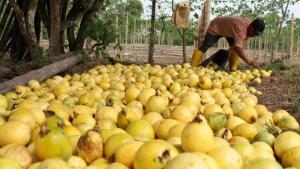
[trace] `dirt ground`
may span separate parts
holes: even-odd
[[[272,77],[269,79],[263,79],[263,83],[261,85],[257,85],[256,87],[260,92],[261,90],[262,94],[259,98],[259,103],[267,106],[269,110],[273,112],[279,109],[283,109],[289,111],[287,112],[292,113],[300,122],[300,112],[297,112],[293,111],[292,107],[292,103],[294,102],[296,98],[300,97],[300,67],[298,66],[294,66],[291,68],[287,68],[287,70],[282,70],[274,73]]]

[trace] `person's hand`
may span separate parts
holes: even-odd
[[[258,63],[254,61],[250,61],[249,64],[251,66],[257,68],[259,67]]]

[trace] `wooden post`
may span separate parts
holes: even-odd
[[[268,62],[267,56],[269,51],[269,32],[270,34],[269,30],[270,29],[268,29],[265,36],[265,44],[264,48],[265,52],[264,57],[264,63],[267,64]]]
[[[250,41],[249,39],[247,42],[247,51],[249,52],[251,47],[250,44],[251,46]]]
[[[255,52],[254,48],[255,44],[255,41],[252,37],[251,42],[251,52],[253,52],[253,54],[251,55],[255,56]]]
[[[217,44],[217,48],[220,49],[222,48],[221,40],[219,39]]]
[[[223,45],[223,49],[227,48],[226,47],[226,42],[225,38],[222,38]]]
[[[158,46],[160,46],[161,33],[160,31],[158,34]]]
[[[291,28],[290,32],[291,30],[290,35],[290,43],[289,54],[289,58],[291,59],[293,58],[294,44],[294,32],[295,24],[294,19],[294,15],[292,12],[291,21]]]
[[[258,44],[257,57],[258,59],[260,56],[262,43],[262,39],[260,36],[258,39]]]
[[[257,43],[258,45],[257,40],[259,39],[255,38],[254,39],[254,55],[256,59],[257,57],[257,45],[258,47]]]

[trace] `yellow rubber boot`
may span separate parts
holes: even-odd
[[[197,67],[200,62],[201,61],[204,54],[203,52],[197,49],[195,50],[194,51],[191,62],[191,66],[193,67]]]
[[[230,70],[232,71],[236,71],[238,67],[240,61],[239,59],[239,55],[233,50],[231,51],[230,51],[229,66]]]

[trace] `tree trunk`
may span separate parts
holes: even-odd
[[[13,79],[3,83],[0,86],[0,93],[5,93],[10,91],[17,85],[23,85],[27,84],[30,80],[34,79],[38,81],[42,81],[46,79],[62,72],[77,64],[81,61],[82,56],[78,54],[72,54],[71,52],[70,56],[65,59],[43,67],[39,69],[31,71],[23,75],[13,78]]]
[[[23,54],[29,55],[30,58],[30,55],[28,54],[27,45],[23,36],[20,30],[19,23],[15,16],[14,15],[14,20],[12,32],[11,48],[10,52],[11,56],[11,60],[16,63],[18,62],[25,57],[27,57]],[[28,7],[28,2],[27,0],[23,1],[24,0],[18,0],[17,3],[20,7],[22,10],[26,11]]]
[[[153,56],[154,54],[154,45],[155,29],[155,18],[156,8],[156,4],[157,0],[152,0],[152,5],[151,20],[150,36],[149,49],[148,62],[149,64],[153,64],[154,62]]]
[[[148,44],[149,43],[148,38],[148,34],[146,34],[145,36],[145,40],[144,38],[145,42],[143,43]],[[148,22],[146,20],[145,29],[147,33],[148,31]]]
[[[34,25],[35,33],[38,43],[40,42],[40,38],[42,38],[41,35],[41,19],[38,14],[37,12],[35,15]]]
[[[282,51],[281,56],[281,60],[284,60],[286,53],[286,39],[285,32],[283,32],[282,35],[282,46],[281,47]]]
[[[298,36],[298,40],[297,44],[298,42],[297,49],[297,55],[295,56],[300,57],[300,33]]]
[[[2,31],[3,31],[7,22],[7,19],[11,17],[9,16],[12,15],[11,5],[10,4],[6,4],[5,9],[2,11],[0,11],[0,15],[2,15],[0,19],[0,34],[1,32]]]
[[[136,17],[134,17],[134,25],[133,29],[134,27],[133,34],[133,52],[135,52],[136,36]]]
[[[291,21],[290,40],[289,56],[290,59],[294,58],[293,57],[294,47],[294,33],[295,25],[294,18],[294,14],[292,14]]]
[[[15,19],[13,25],[13,27],[12,32],[13,32],[12,36],[11,49],[10,54],[11,52],[12,60],[13,62],[17,62],[21,60],[26,49],[26,45],[27,45],[23,37],[21,32],[20,31],[19,24],[17,19]]]
[[[116,37],[115,42],[116,44],[121,43],[120,38],[119,23],[119,18],[120,17],[116,16],[116,23],[115,27],[116,31],[115,29],[116,33]],[[121,60],[121,57],[119,48],[116,48],[115,50],[115,54],[118,59]]]
[[[7,1],[3,0],[1,0],[0,3],[0,11],[5,11],[3,10],[6,5],[7,5]]]
[[[104,2],[104,0],[96,0],[88,11],[83,15],[78,32],[76,39],[75,50],[82,49],[84,44],[85,38],[86,40],[87,35],[85,35],[85,32],[88,26],[88,24],[92,19],[95,15],[97,11],[101,8]]]
[[[125,42],[126,46],[125,46],[127,50],[128,42],[128,12],[126,15],[126,19],[125,32]]]
[[[50,31],[49,48],[49,52],[50,56],[55,56],[62,53],[64,51],[61,51],[60,38],[60,33],[61,29],[60,22],[61,17],[60,10],[60,0],[50,0],[50,11],[51,17]]]
[[[186,32],[188,29],[183,28],[181,33],[180,28],[176,28],[182,40],[182,45],[183,53],[182,57],[183,55],[183,63],[186,63],[187,62],[186,51]]]
[[[27,14],[29,15],[27,21],[28,19],[28,23],[26,23],[25,18],[24,12],[22,10],[19,6],[15,1],[16,0],[9,0],[9,1],[13,8],[16,16],[17,21],[18,19],[18,24],[21,32],[24,38],[28,48],[28,50],[32,59],[37,59],[39,56],[39,47],[36,36],[35,37],[34,24],[34,17],[37,5],[37,0],[34,0],[30,1],[30,3]],[[33,18],[32,16],[33,14]],[[27,28],[28,26],[28,30]]]
[[[267,58],[269,50],[269,38],[270,34],[269,36],[270,32],[269,29],[268,29],[265,36],[265,44],[264,48],[265,52],[264,57],[264,63],[267,64],[268,64],[268,59]]]
[[[62,0],[61,3],[61,23],[65,23],[66,19],[66,15],[68,6],[69,0]],[[59,26],[61,26],[60,35],[60,42],[59,44],[61,49],[59,49],[63,52],[64,52],[65,38],[65,28],[62,27],[62,25]]]
[[[37,13],[38,11],[38,15],[40,18],[47,31],[48,37],[50,34],[50,22],[51,24],[50,15],[49,17],[50,13],[47,11],[49,11],[48,9],[49,7],[47,5],[47,1],[45,0],[39,0],[38,4],[38,8]]]
[[[183,29],[182,36],[182,40],[183,54],[183,63],[187,63],[186,48],[186,35],[187,29]]]
[[[7,24],[5,28],[4,28],[2,33],[3,33],[1,37],[0,38],[0,51],[6,52],[5,48],[7,49],[6,47],[9,42],[11,41],[13,26],[13,17],[9,19]]]
[[[67,17],[65,25],[67,28],[67,34],[69,46],[69,50],[72,51],[73,51],[77,50],[76,46],[75,29],[74,23],[86,13],[91,8],[92,4],[90,6],[83,8],[80,1],[79,1],[74,2],[73,0],[73,5],[72,7],[67,15]]]
[[[141,19],[140,28],[140,34],[141,32],[140,39],[141,37],[140,41],[140,44],[144,43],[143,42],[143,23]]]
[[[275,45],[274,45],[271,56],[271,60],[272,62],[276,60],[277,59],[278,45],[279,42],[278,41],[282,30],[283,24],[285,20],[287,15],[288,9],[290,2],[290,0],[289,0],[286,5],[284,10],[284,7],[282,7],[282,17],[279,22],[278,27],[276,31],[274,42]]]
[[[27,28],[30,36],[31,34],[32,38],[35,38],[36,43],[37,41],[35,30],[35,18],[38,4],[38,0],[29,0],[28,3],[29,1],[28,9],[26,17],[27,19],[26,24],[27,22]]]
[[[13,28],[14,19],[13,10],[11,8],[10,4],[6,3],[6,8],[11,10],[8,10],[0,11],[0,16],[2,11],[3,12],[4,12],[1,19],[0,20],[1,24],[0,22],[0,51],[5,52],[6,52],[7,48],[5,47],[11,42],[12,26]]]
[[[200,48],[204,40],[204,38],[210,23],[211,7],[211,0],[206,0],[204,3],[204,8],[203,6],[202,13],[200,19],[199,29],[197,30],[199,30],[198,35],[198,48]]]

